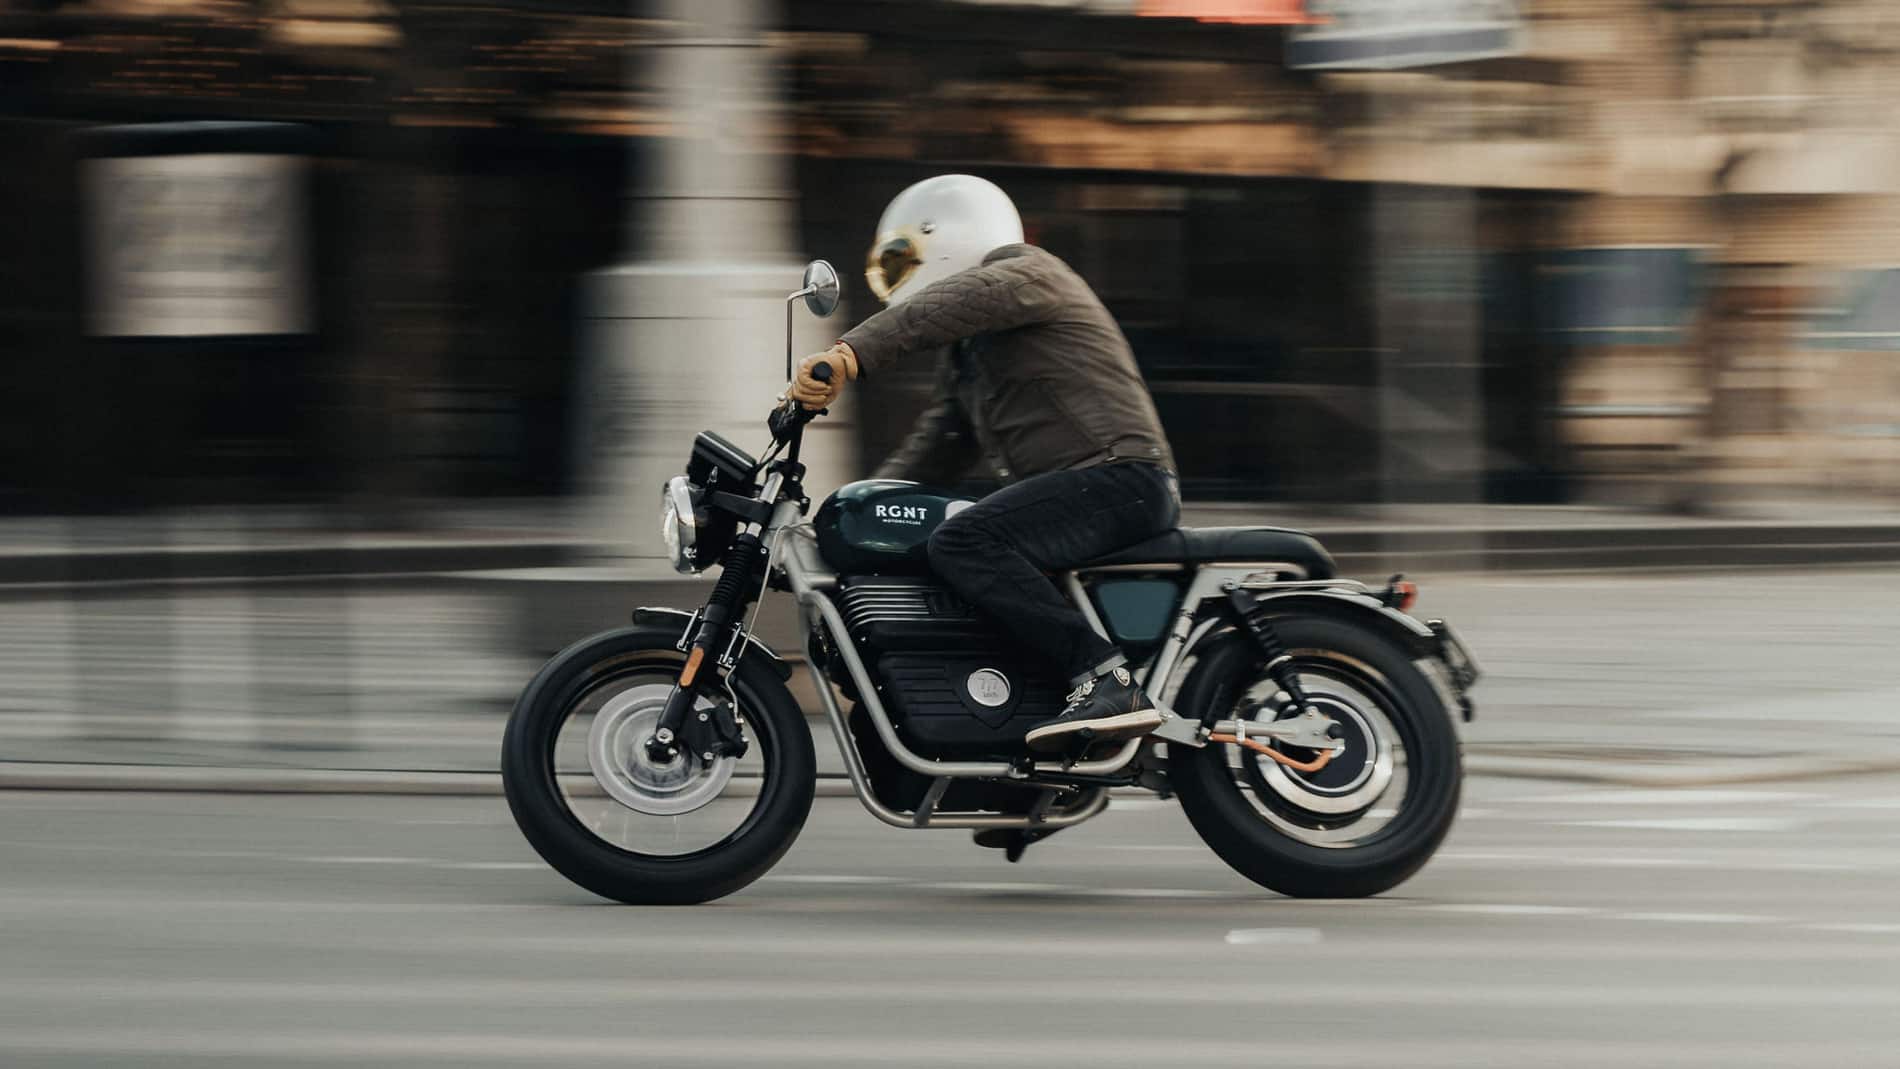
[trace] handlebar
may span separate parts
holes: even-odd
[[[822,408],[808,408],[796,401],[788,399],[785,404],[773,410],[768,419],[768,427],[776,442],[789,442],[808,422],[827,411]],[[833,377],[835,371],[829,362],[821,361],[814,365],[811,371],[812,378],[821,383],[829,383]]]

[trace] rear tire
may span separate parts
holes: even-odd
[[[1259,794],[1229,762],[1237,746],[1213,744],[1198,750],[1170,745],[1170,778],[1187,816],[1204,841],[1237,872],[1268,888],[1293,897],[1357,898],[1378,894],[1404,882],[1428,861],[1452,827],[1458,807],[1462,778],[1460,744],[1449,713],[1437,690],[1400,645],[1377,633],[1331,619],[1291,616],[1272,621],[1304,680],[1308,672],[1336,674],[1372,698],[1402,749],[1405,775],[1355,813],[1343,813],[1329,829],[1328,818],[1307,816],[1307,825],[1335,837],[1380,809],[1395,808],[1388,821],[1359,840],[1318,843],[1293,837],[1300,814],[1289,814],[1284,799],[1254,800]],[[1249,636],[1230,632],[1204,647],[1175,704],[1187,716],[1214,708],[1223,719],[1246,705],[1249,690],[1267,678],[1257,646]]]
[[[676,631],[635,627],[600,634],[580,641],[550,660],[527,686],[516,705],[503,739],[502,768],[505,793],[516,822],[537,853],[569,880],[601,896],[631,904],[690,904],[716,899],[745,887],[769,870],[789,848],[807,818],[814,797],[816,773],[811,733],[795,700],[756,651],[741,661],[730,682],[752,747],[761,751],[763,771],[756,803],[746,812],[744,823],[718,842],[687,854],[669,855],[634,852],[604,840],[578,819],[556,773],[555,754],[564,724],[591,692],[633,672],[670,678],[685,660],[673,647]]]

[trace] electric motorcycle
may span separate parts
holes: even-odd
[[[1031,754],[1024,733],[1063,708],[1065,683],[1010,642],[1003,629],[931,576],[925,551],[930,532],[969,501],[913,483],[871,479],[839,488],[812,513],[799,458],[804,426],[821,413],[788,401],[769,415],[770,447],[757,459],[718,434],[701,433],[662,496],[662,537],[679,572],[720,571],[706,602],[696,609],[636,608],[629,626],[581,639],[546,663],[521,694],[504,735],[503,774],[510,809],[529,842],[556,870],[589,891],[628,903],[699,903],[738,891],[768,871],[790,847],[807,817],[817,783],[812,732],[788,685],[794,667],[755,635],[746,614],[770,591],[795,597],[805,633],[804,663],[858,799],[875,818],[904,829],[987,829],[1016,858],[1030,841],[1101,815],[1117,790],[1177,798],[1198,834],[1229,866],[1265,887],[1291,896],[1358,897],[1390,890],[1425,865],[1454,822],[1462,784],[1459,720],[1469,719],[1478,666],[1447,624],[1408,615],[1417,587],[1396,577],[1377,588],[1337,576],[1329,553],[1308,534],[1273,527],[1179,528],[1053,577],[1096,629],[1117,643],[1168,718],[1150,737],[1099,743],[1065,755]],[[791,307],[800,299],[820,318],[836,309],[840,286],[830,265],[817,260],[787,303],[789,372]]]

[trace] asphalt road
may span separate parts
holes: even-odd
[[[1900,1033],[1900,776],[1666,793],[1474,778],[1460,824],[1436,862],[1392,897],[1360,902],[1298,902],[1256,891],[1202,849],[1172,804],[1119,801],[1104,818],[1040,845],[1017,867],[949,832],[908,833],[879,826],[846,799],[821,800],[804,837],[775,872],[742,894],[703,908],[608,907],[543,868],[518,838],[499,799],[13,793],[0,796],[0,1065],[12,1067],[440,1065],[1101,1066],[1893,1066]]]

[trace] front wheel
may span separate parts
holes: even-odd
[[[536,851],[565,877],[598,895],[632,904],[700,903],[735,892],[763,875],[790,847],[808,815],[816,790],[812,738],[796,701],[755,651],[728,678],[736,719],[749,744],[744,756],[704,761],[687,753],[656,763],[645,749],[686,657],[673,648],[677,632],[634,626],[579,641],[547,663],[525,689],[507,726],[502,753],[503,784],[514,819]],[[695,712],[713,708],[703,697]]]
[[[1269,888],[1294,897],[1362,897],[1381,893],[1403,882],[1427,862],[1454,823],[1461,787],[1461,749],[1450,715],[1436,689],[1403,649],[1382,635],[1331,619],[1291,616],[1273,620],[1310,702],[1337,722],[1346,747],[1318,772],[1303,773],[1231,744],[1211,744],[1199,751],[1170,745],[1170,779],[1191,822],[1207,844],[1235,870]],[[1215,709],[1220,717],[1270,721],[1295,714],[1287,697],[1268,675],[1252,638],[1237,632],[1217,638],[1200,654],[1175,703],[1183,712]],[[1275,744],[1295,760],[1310,761],[1314,752]]]

